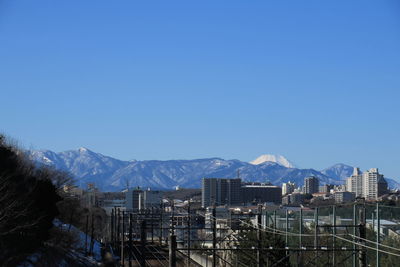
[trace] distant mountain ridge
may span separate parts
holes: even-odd
[[[339,163],[332,166],[321,171],[321,173],[322,173],[337,180],[344,180],[352,175],[354,167],[341,163]]]
[[[322,171],[311,169],[301,169],[284,166],[276,157],[276,162],[260,160],[257,164],[245,162],[238,160],[226,160],[219,158],[212,158],[188,160],[165,160],[123,161],[94,152],[86,148],[56,153],[48,150],[28,151],[29,157],[39,164],[51,166],[70,173],[76,178],[78,186],[85,187],[87,183],[95,183],[98,188],[103,191],[119,191],[128,187],[138,186],[159,189],[171,189],[176,186],[191,188],[201,188],[201,178],[208,177],[215,177],[228,178],[237,177],[238,169],[242,180],[252,182],[270,182],[276,185],[280,185],[284,182],[291,181],[301,186],[305,177],[313,175],[319,178],[321,184],[329,183],[336,184],[343,183],[343,179],[354,168],[344,164],[338,164]],[[400,186],[397,182],[393,181],[399,188]]]

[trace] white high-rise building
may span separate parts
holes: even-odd
[[[379,173],[377,168],[373,168],[363,174],[363,187],[364,197],[366,198],[375,199],[382,195],[386,193],[387,189],[387,183],[383,175]]]
[[[378,168],[373,168],[363,173],[360,172],[359,168],[354,168],[353,175],[346,180],[346,190],[354,193],[356,197],[363,197],[367,199],[376,199],[380,196],[386,193],[387,189],[387,183],[382,174],[379,174]]]
[[[290,182],[284,183],[282,185],[282,195],[285,195],[293,193],[296,187],[296,184],[289,181]]]
[[[356,197],[362,197],[363,195],[363,178],[362,173],[359,168],[354,168],[353,175],[346,180],[346,190],[354,193]]]

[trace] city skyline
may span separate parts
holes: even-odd
[[[0,261],[2,266],[145,266],[259,266],[397,266],[400,255],[400,104],[400,1],[394,0],[227,1],[190,1],[74,0],[64,1],[42,0],[28,1],[0,0],[0,237]]]
[[[400,68],[398,3],[393,1],[347,1],[294,3],[234,2],[216,3],[212,2],[194,3],[177,2],[153,4],[122,1],[116,6],[105,1],[56,3],[41,1],[30,3],[4,0],[1,4],[0,35],[1,78],[0,87],[6,101],[1,106],[2,121],[0,131],[17,140],[24,148],[45,149],[63,151],[83,146],[100,153],[124,160],[139,159],[189,159],[217,157],[250,161],[262,154],[281,154],[303,168],[321,169],[339,162],[365,169],[378,167],[389,177],[399,179],[400,144],[397,139],[400,131],[398,98],[400,82],[398,72]]]

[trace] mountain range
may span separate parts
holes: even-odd
[[[321,184],[341,184],[353,173],[353,167],[343,164],[337,164],[323,170],[305,169],[296,168],[294,164],[282,156],[278,155],[262,155],[250,163],[237,160],[226,160],[219,158],[211,158],[188,160],[164,160],[123,161],[94,152],[86,148],[55,153],[49,150],[32,150],[27,152],[30,158],[38,163],[53,167],[70,173],[76,180],[78,186],[85,187],[87,183],[94,183],[101,191],[119,191],[129,187],[139,186],[144,188],[149,187],[156,189],[172,189],[177,186],[188,188],[201,188],[201,178],[208,177],[230,178],[240,176],[244,181],[255,182],[270,182],[277,185],[290,181],[294,182],[299,186],[303,185],[304,177],[315,176],[319,178]],[[400,188],[400,184],[394,180],[386,178],[391,188]]]

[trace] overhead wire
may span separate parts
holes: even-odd
[[[150,246],[145,246],[145,249],[150,252],[153,256],[161,265],[165,267],[166,266],[159,258],[154,252],[149,249]]]
[[[378,243],[378,242],[367,239],[366,239],[350,234],[347,235],[354,237],[352,238],[356,238],[370,243],[384,247],[398,251],[400,251],[400,249],[380,243]]]
[[[380,247],[386,248],[392,250],[400,251],[400,249],[380,243],[367,239],[356,236],[349,233],[343,234],[338,234],[324,233],[322,234],[318,234],[318,236],[325,237],[334,237],[347,242],[372,250],[398,257],[400,257],[400,254],[398,254],[379,248]],[[288,235],[292,236],[305,237],[314,237],[316,234],[305,234],[295,233],[278,229],[257,223],[255,226],[253,223],[242,220],[239,220],[244,224],[250,226],[256,230],[260,230],[264,232],[269,233],[285,236]],[[373,247],[342,237],[345,236],[349,236],[355,239],[357,239],[373,244],[378,245],[378,247]],[[200,214],[196,214],[204,218],[215,219],[222,219],[210,214]],[[381,205],[378,207],[395,208],[400,208],[400,207],[392,206]],[[354,203],[349,204],[339,205],[340,206],[354,205]],[[372,206],[376,206],[373,204],[364,203],[365,205]],[[236,231],[229,227],[228,227],[228,230]],[[344,224],[343,227],[347,227]],[[155,250],[159,251],[154,247]],[[223,240],[226,238],[224,236]],[[162,255],[164,258],[166,256]],[[227,220],[230,218],[226,218]],[[153,253],[149,250],[153,255]]]
[[[383,253],[384,253],[395,256],[400,257],[400,254],[397,254],[383,250],[376,248],[372,247],[356,242],[353,241],[339,236],[333,235],[331,236],[333,236],[347,242],[360,246],[373,250]]]

